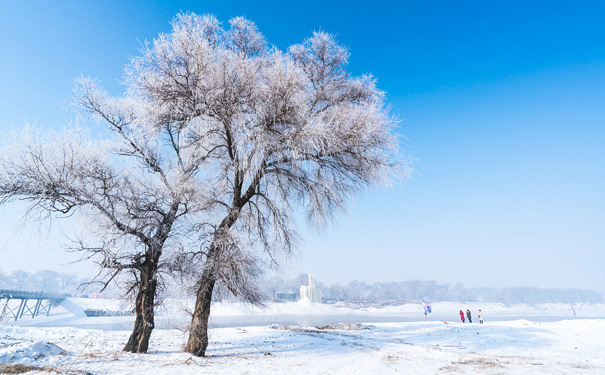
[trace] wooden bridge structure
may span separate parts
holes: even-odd
[[[24,317],[29,317],[34,318],[40,314],[45,312],[48,317],[50,313],[51,306],[56,305],[66,298],[66,295],[38,292],[0,289],[0,319],[5,317],[14,318],[15,321]]]

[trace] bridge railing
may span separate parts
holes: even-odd
[[[14,290],[0,289],[0,298],[19,299],[42,299],[55,301],[59,301],[64,299],[69,296],[66,294],[48,293],[41,291],[30,291]]]
[[[40,313],[45,312],[47,316],[50,314],[51,305],[61,301],[68,296],[64,294],[49,293],[34,291],[27,291],[0,289],[0,300],[5,299],[4,306],[0,308],[0,319],[8,315],[14,318],[15,321],[21,318],[25,315],[30,315],[33,319]],[[18,306],[10,303],[12,300],[20,300]],[[33,305],[27,302],[29,301],[33,301]]]

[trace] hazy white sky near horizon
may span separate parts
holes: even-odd
[[[385,91],[393,113],[399,116],[403,150],[417,159],[412,180],[391,187],[371,189],[353,201],[349,213],[319,235],[299,226],[303,237],[300,253],[286,273],[311,272],[322,282],[432,280],[442,283],[462,282],[467,286],[527,286],[584,288],[605,292],[605,54],[604,4],[595,1],[576,4],[537,2],[510,7],[507,2],[472,2],[462,3],[386,2],[381,6],[368,7],[366,2],[351,2],[346,9],[333,1],[307,2],[301,6],[284,2],[129,2],[107,1],[102,3],[5,1],[0,4],[0,115],[0,133],[21,129],[26,121],[57,130],[75,117],[61,108],[70,98],[73,78],[83,74],[98,78],[112,94],[121,94],[121,71],[130,56],[136,55],[141,42],[169,30],[169,20],[180,10],[216,14],[221,22],[242,14],[255,21],[270,42],[283,49],[320,29],[337,34],[340,41],[351,48],[350,68],[355,75],[370,72],[378,78],[378,86]],[[56,223],[50,235],[39,237],[35,224],[21,229],[15,207],[0,210],[0,270],[63,268],[86,274],[87,265],[61,266],[71,259],[61,248],[65,241],[57,224],[69,233],[69,224]]]

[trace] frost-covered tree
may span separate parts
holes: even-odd
[[[10,289],[23,290],[27,291],[30,290],[36,290],[33,278],[33,275],[26,271],[20,270],[15,270],[11,274],[7,276],[6,281],[7,286],[5,286],[6,289]]]
[[[60,286],[60,276],[58,272],[50,270],[40,270],[33,275],[35,289],[40,291],[47,292],[58,293]]]
[[[258,302],[258,289],[254,286],[255,276],[262,267],[261,259],[272,264],[294,249],[296,236],[292,217],[296,206],[304,207],[312,224],[322,223],[344,210],[350,196],[371,184],[384,181],[395,171],[407,172],[405,163],[397,164],[396,140],[392,132],[393,120],[383,102],[384,96],[370,75],[355,77],[347,70],[348,50],[337,44],[333,36],[318,31],[301,44],[295,45],[284,52],[268,45],[254,23],[240,17],[230,20],[228,28],[223,29],[214,16],[182,14],[174,19],[172,33],[161,36],[148,45],[142,56],[135,59],[129,70],[129,83],[133,94],[148,98],[156,115],[176,128],[194,128],[197,136],[190,140],[203,146],[208,155],[204,168],[207,180],[213,191],[212,214],[198,227],[202,241],[197,261],[200,267],[195,304],[186,351],[199,356],[204,356],[208,342],[207,329],[213,292],[217,282],[250,302]]]
[[[78,108],[100,120],[107,130],[91,137],[87,132],[74,128],[58,133],[43,133],[34,129],[27,129],[5,145],[0,156],[0,203],[20,200],[30,205],[30,210],[49,215],[57,214],[67,216],[78,214],[87,223],[83,237],[76,239],[76,248],[85,251],[84,256],[96,260],[101,268],[99,279],[106,283],[121,277],[127,277],[127,290],[134,298],[135,325],[124,351],[146,352],[154,323],[154,308],[157,303],[156,296],[161,280],[161,272],[174,269],[187,234],[190,220],[203,211],[208,198],[200,175],[208,173],[200,168],[210,153],[203,144],[195,141],[198,136],[198,128],[194,125],[183,127],[162,117],[160,108],[133,89],[120,98],[109,97],[92,79],[83,78],[78,80],[75,98]]]
[[[59,287],[62,292],[65,293],[76,295],[78,290],[79,284],[77,279],[77,275],[73,273],[61,273],[58,275],[59,283]]]
[[[81,79],[76,94],[78,106],[107,125],[112,135],[95,142],[79,131],[71,131],[55,140],[19,140],[9,152],[4,152],[0,168],[0,196],[3,200],[24,199],[44,211],[68,214],[79,211],[94,219],[90,228],[95,230],[94,245],[80,244],[108,270],[133,272],[137,319],[126,350],[145,352],[153,325],[153,312],[159,272],[165,267],[196,276],[196,299],[186,351],[203,357],[208,344],[207,327],[214,290],[223,288],[254,304],[261,300],[255,281],[265,265],[274,265],[295,249],[297,236],[292,215],[298,206],[306,211],[310,224],[320,225],[344,210],[350,197],[371,184],[385,182],[395,173],[408,173],[407,164],[398,158],[392,118],[384,104],[384,96],[370,75],[355,77],[347,70],[348,53],[331,35],[318,31],[302,43],[283,51],[270,47],[252,22],[237,16],[224,29],[215,17],[186,13],[175,17],[170,34],[163,34],[143,48],[141,55],[132,59],[125,72],[126,95],[111,98],[90,79]],[[195,232],[199,245],[196,251],[185,251],[183,239]]]

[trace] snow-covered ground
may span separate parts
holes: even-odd
[[[379,322],[413,322],[424,320],[422,303],[410,303],[393,306],[373,306],[342,304],[321,304],[299,301],[284,303],[269,303],[263,308],[235,302],[213,303],[210,323],[212,327],[242,327],[277,324],[314,326],[344,322],[374,323]],[[605,304],[544,304],[528,305],[524,304],[506,305],[499,303],[482,303],[436,302],[432,305],[432,312],[429,316],[430,321],[459,321],[458,311],[470,309],[475,318],[478,309],[482,309],[485,321],[506,321],[524,319],[532,321],[554,321],[577,318],[605,319]],[[51,308],[51,316],[40,316],[33,320],[27,317],[10,324],[41,327],[64,326],[109,330],[130,330],[134,321],[134,316],[98,317],[86,317],[85,310],[129,311],[129,304],[122,300],[68,298],[59,306]],[[186,312],[191,310],[195,301],[185,299],[167,300],[156,309],[156,328],[165,328],[184,329],[191,319]]]
[[[497,304],[434,303],[430,322],[423,322],[422,306],[410,305],[365,308],[304,303],[271,304],[264,310],[231,303],[213,305],[214,319],[262,316],[277,323],[252,326],[215,324],[210,331],[210,345],[207,358],[197,358],[181,352],[187,335],[180,329],[156,329],[152,336],[149,355],[125,353],[120,350],[129,336],[130,331],[109,329],[112,321],[127,324],[129,317],[84,318],[64,307],[53,309],[50,317],[13,321],[5,320],[0,326],[0,373],[18,365],[24,370],[34,368],[29,373],[95,374],[242,374],[427,374],[470,373],[493,374],[605,374],[605,322],[602,305],[573,305],[579,319],[574,319],[569,305],[506,306]],[[475,313],[478,307],[484,311],[485,324],[462,324],[456,320],[458,310],[468,308]],[[98,304],[107,310],[119,310],[119,301],[72,301],[71,307],[90,308],[90,304]],[[311,316],[328,323],[308,325],[279,323],[285,315],[297,321]],[[103,330],[80,327],[93,325],[95,320]],[[383,321],[398,316],[402,317],[401,321]],[[449,319],[436,319],[440,314],[448,315]],[[331,318],[342,318],[341,323],[334,323]],[[374,322],[357,323],[373,318]],[[504,320],[509,315],[515,320]]]

